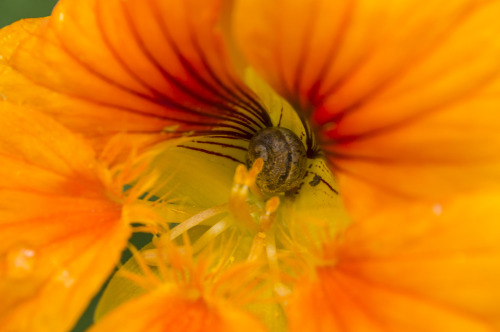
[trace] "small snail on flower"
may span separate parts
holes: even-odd
[[[306,173],[307,157],[304,145],[294,132],[288,129],[281,127],[269,127],[261,130],[250,140],[247,157],[247,166],[251,167],[257,158],[262,158],[264,162],[263,168],[257,177],[256,182],[259,188],[266,194],[275,194],[292,190],[299,186]]]

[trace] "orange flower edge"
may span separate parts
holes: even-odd
[[[133,258],[122,267],[111,282],[123,286],[128,284],[121,281],[133,282],[135,286],[144,289],[145,293],[129,300],[108,312],[108,308],[103,308],[104,317],[98,320],[90,332],[107,331],[111,328],[117,328],[121,331],[135,332],[146,331],[236,331],[265,331],[263,325],[254,316],[242,309],[246,304],[254,302],[261,292],[253,292],[249,286],[255,284],[260,279],[258,271],[261,266],[256,262],[245,264],[232,264],[235,241],[230,241],[217,249],[215,244],[212,252],[195,255],[187,234],[183,233],[182,246],[165,235],[154,239],[151,249],[139,251],[132,247]]]
[[[167,287],[161,287],[138,298],[132,299],[106,316],[88,331],[93,332],[107,331],[115,329],[126,332],[152,331],[192,332],[215,331],[219,332],[242,331],[254,332],[265,331],[260,323],[249,315],[223,302],[217,303],[210,303],[200,297],[190,298],[189,293],[180,289],[174,289]]]
[[[288,309],[291,331],[439,331],[450,329],[458,331],[492,331],[500,327],[498,302],[500,291],[496,280],[500,274],[500,229],[496,221],[500,211],[498,204],[500,196],[496,193],[484,193],[479,195],[459,197],[439,205],[416,204],[409,209],[386,212],[352,224],[342,239],[325,245],[324,258],[333,263],[316,267],[316,273],[306,276],[297,283],[297,287],[291,296]],[[411,222],[401,225],[401,221],[410,218]]]
[[[116,264],[131,232],[129,225],[122,218],[122,208],[115,198],[111,197],[100,180],[98,166],[92,149],[82,140],[43,114],[4,102],[0,102],[0,113],[2,120],[0,124],[0,209],[0,291],[2,298],[0,309],[0,329],[8,331],[66,331],[70,329]]]

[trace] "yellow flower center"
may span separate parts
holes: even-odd
[[[187,140],[174,147],[170,147],[151,164],[151,174],[159,174],[151,191],[160,199],[145,202],[160,217],[149,220],[161,220],[152,244],[139,251],[133,249],[136,263],[127,263],[120,273],[144,289],[153,289],[167,285],[188,290],[210,302],[220,299],[250,309],[267,321],[284,321],[281,305],[293,290],[296,281],[319,264],[324,264],[323,244],[338,236],[349,222],[339,197],[335,180],[321,155],[311,143],[309,130],[290,105],[273,93],[267,97],[260,94],[274,126],[258,131],[251,141],[243,141],[209,136]],[[144,231],[156,229],[147,224],[138,230]],[[280,137],[263,138],[263,133]],[[249,77],[249,83],[262,84]],[[118,288],[112,282],[108,289]]]

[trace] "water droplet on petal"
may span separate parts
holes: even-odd
[[[434,214],[439,216],[440,214],[441,216],[442,210],[442,205],[440,204],[435,204],[432,208]]]
[[[75,280],[71,275],[68,270],[64,270],[58,275],[57,280],[63,283],[64,287],[69,288],[74,284]]]
[[[22,247],[16,247],[9,250],[6,255],[7,277],[14,279],[23,279],[28,277],[32,274],[34,270],[36,257],[35,250],[28,247],[20,246]]]

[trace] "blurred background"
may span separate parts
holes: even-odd
[[[22,18],[26,18],[47,16],[51,13],[52,9],[57,2],[57,0],[0,0],[0,27],[3,27],[18,20]]]

